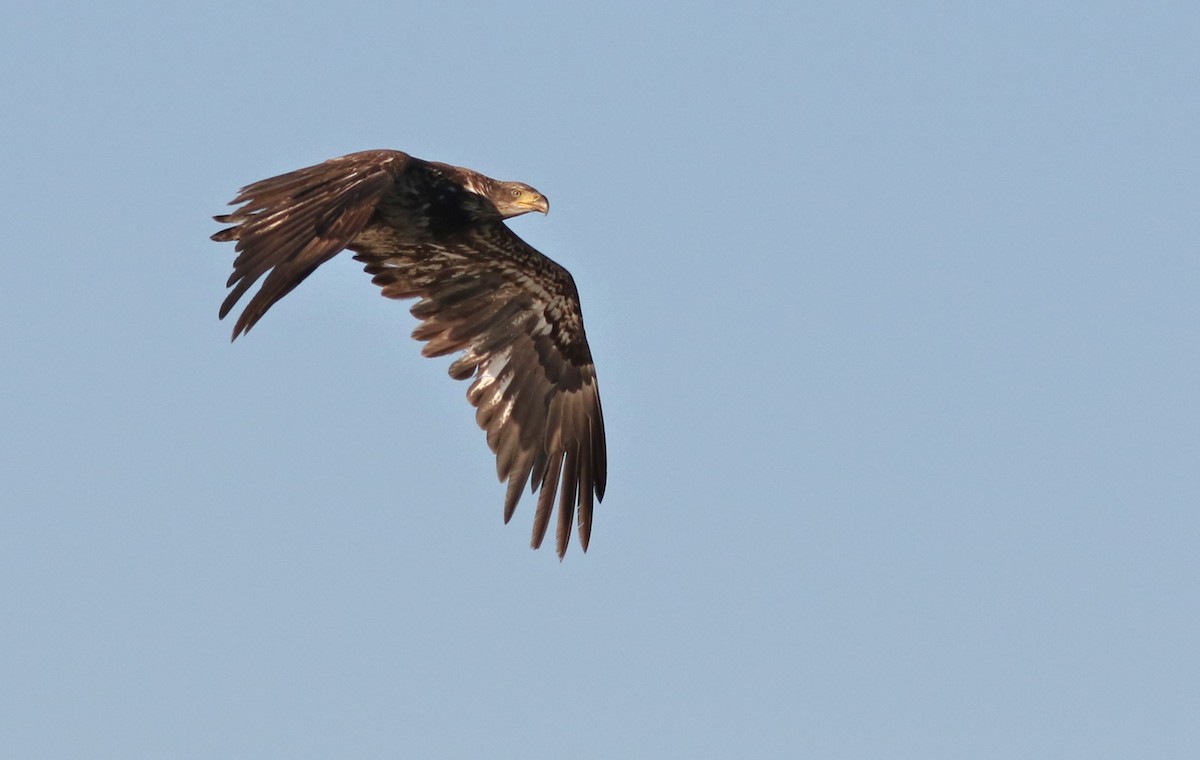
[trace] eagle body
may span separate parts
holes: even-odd
[[[497,458],[498,476],[508,484],[504,507],[505,523],[511,518],[526,483],[538,495],[531,545],[541,546],[558,495],[557,554],[563,557],[576,513],[581,546],[586,551],[590,537],[593,501],[602,499],[606,480],[606,441],[595,370],[585,334],[577,289],[569,272],[521,240],[503,220],[532,211],[548,212],[547,198],[525,183],[496,181],[470,169],[418,159],[398,151],[378,150],[355,153],[251,184],[230,204],[240,207],[216,220],[231,225],[212,236],[215,241],[236,243],[236,257],[219,317],[224,318],[256,282],[263,281],[234,323],[233,338],[249,331],[268,309],[326,261],[349,248],[388,298],[417,299],[410,312],[421,321],[413,333],[426,357],[459,353],[448,372],[457,380],[474,378],[466,394]]]

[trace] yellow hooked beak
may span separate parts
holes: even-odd
[[[516,202],[518,205],[531,211],[537,211],[547,215],[549,208],[549,203],[545,196],[536,191],[528,190],[530,191],[522,191],[521,195]]]

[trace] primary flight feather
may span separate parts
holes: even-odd
[[[426,357],[460,353],[448,370],[454,379],[474,378],[466,394],[497,458],[497,475],[507,483],[503,519],[508,523],[526,484],[538,495],[531,546],[541,546],[558,496],[556,550],[563,557],[577,513],[580,544],[586,552],[592,527],[593,500],[603,499],[606,479],[605,433],[595,371],[584,329],[578,294],[571,274],[519,238],[502,220],[533,211],[548,212],[547,198],[525,183],[496,181],[469,169],[418,159],[399,151],[375,150],[351,154],[248,185],[231,203],[240,208],[214,219],[231,226],[212,235],[213,241],[236,242],[236,255],[220,317],[224,318],[257,281],[263,281],[234,323],[233,338],[249,331],[265,312],[322,264],[346,248],[352,251],[388,298],[418,298],[410,312],[422,322],[413,333]]]

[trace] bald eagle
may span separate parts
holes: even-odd
[[[213,218],[230,226],[211,236],[214,241],[237,243],[229,293],[219,311],[222,320],[259,278],[265,278],[234,323],[233,338],[249,331],[271,306],[342,249],[350,249],[387,298],[417,299],[410,312],[420,321],[412,336],[425,343],[421,354],[431,357],[459,353],[448,372],[455,380],[474,378],[466,394],[497,461],[499,479],[507,482],[503,521],[510,521],[526,482],[538,496],[532,531],[532,548],[541,546],[558,496],[556,547],[560,559],[566,551],[576,511],[580,543],[586,552],[592,526],[593,500],[603,499],[606,479],[606,441],[596,375],[583,324],[578,292],[570,273],[519,238],[503,220],[533,211],[548,212],[548,199],[527,184],[494,180],[470,169],[422,160],[399,151],[376,150],[354,153],[251,184],[230,203],[239,209]]]

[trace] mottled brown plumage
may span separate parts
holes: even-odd
[[[467,395],[496,458],[499,477],[508,484],[504,505],[505,523],[511,518],[526,482],[538,495],[531,545],[540,546],[548,526],[557,492],[559,507],[556,536],[557,555],[564,555],[577,509],[580,543],[586,552],[591,532],[593,501],[603,498],[606,479],[605,434],[594,366],[585,335],[577,290],[570,273],[521,240],[502,220],[531,211],[548,211],[547,199],[527,184],[497,181],[465,168],[420,160],[398,151],[377,150],[356,153],[248,185],[231,204],[241,208],[215,219],[233,225],[211,236],[218,242],[235,241],[237,255],[220,315],[223,319],[257,280],[266,277],[235,322],[233,338],[250,330],[266,311],[323,263],[344,249],[351,249],[386,297],[419,299],[410,310],[422,323],[413,331],[427,357],[461,353],[448,370],[454,379],[474,378]]]

